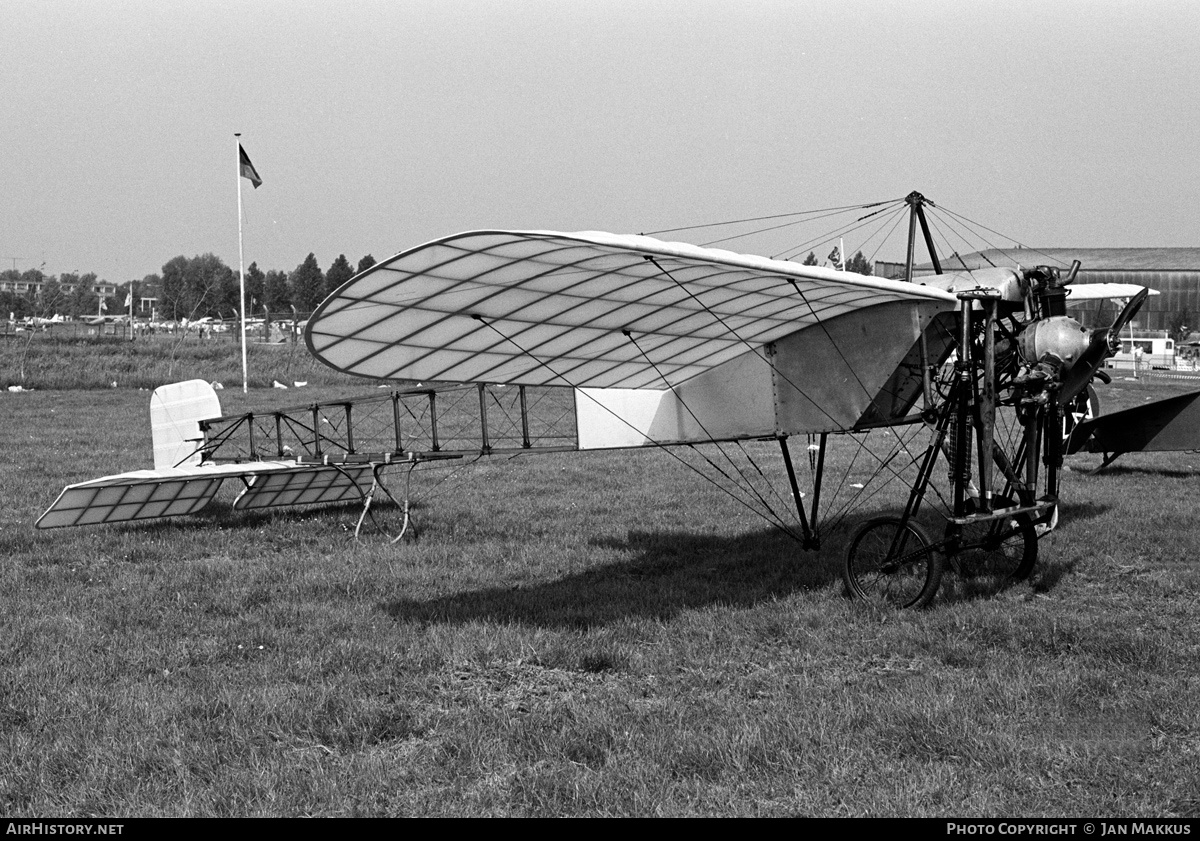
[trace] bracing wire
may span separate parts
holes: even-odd
[[[758,516],[763,516],[761,511],[701,471],[674,452],[667,443],[650,441],[652,445],[666,452],[686,467],[699,475],[734,500]],[[570,387],[575,388],[573,384],[543,361],[534,356],[514,340],[504,334],[481,316],[473,314],[472,318],[483,324],[515,347],[524,355],[528,356],[538,365],[544,368],[554,377]],[[640,433],[632,424],[602,403],[596,401],[598,406],[631,429]],[[797,541],[802,541],[791,529],[781,522],[767,520]],[[729,478],[718,466],[712,465],[723,475]],[[694,445],[689,445],[694,450]]]
[[[790,536],[794,536],[784,523],[783,518],[776,513],[769,503],[747,478],[733,459],[715,439],[704,424],[678,392],[673,388],[654,362],[647,355],[630,332],[626,330],[623,334],[630,340],[641,355],[673,392],[680,403],[709,439],[716,444],[718,449],[745,485],[746,489],[757,498],[759,502],[770,515],[769,519],[785,530]],[[742,451],[758,471],[757,465],[742,448]],[[717,469],[727,478],[731,478],[710,461],[710,465]]]
[[[898,200],[886,200],[879,202],[794,212],[754,217],[688,226],[672,228],[646,232],[647,236],[656,236],[660,234],[673,233],[754,222],[769,221],[800,216],[808,216],[814,218],[823,218],[848,211],[879,206],[885,204],[890,204]],[[753,235],[761,232],[776,229],[771,227],[736,235],[739,237]],[[788,227],[784,225],[778,227]]]
[[[870,224],[876,215],[890,209],[885,208],[849,222],[839,228],[812,238],[805,242],[793,246],[779,253],[775,258],[788,260],[792,259],[805,250],[823,246],[832,242],[835,238],[842,237],[866,227]],[[877,229],[865,238],[864,242],[870,240],[882,227],[886,226],[886,217]],[[904,214],[904,207],[896,208],[898,214]]]

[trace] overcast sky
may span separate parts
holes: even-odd
[[[386,0],[237,0],[36,0],[2,0],[0,93],[1,268],[92,271],[117,284],[156,271],[173,256],[212,252],[237,268],[236,131],[265,182],[257,191],[243,181],[246,265],[291,270],[313,251],[323,269],[339,254],[382,258],[435,237],[480,227],[643,232],[701,223],[903,197],[913,191],[1025,244],[1050,247],[1196,246],[1200,220],[1200,4],[1193,0],[988,2],[925,0]]]

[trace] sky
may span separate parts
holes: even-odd
[[[1021,242],[1042,247],[1196,246],[1200,224],[1200,4],[1190,0],[1008,2],[927,0],[323,0],[0,0],[0,151],[0,269],[93,272],[114,284],[142,278],[176,256],[213,253],[238,268],[237,143],[239,138],[265,183],[258,190],[242,179],[244,260],[265,269],[293,270],[311,251],[324,269],[338,256],[384,258],[437,237],[480,227],[633,233],[900,198],[917,189],[935,203]],[[903,242],[876,257],[902,260]]]

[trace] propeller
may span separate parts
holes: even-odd
[[[1063,378],[1058,397],[1059,405],[1069,405],[1087,385],[1100,369],[1104,362],[1120,349],[1120,334],[1140,309],[1149,293],[1149,289],[1143,289],[1128,302],[1110,327],[1093,330],[1087,347]]]
[[[1143,288],[1139,293],[1130,299],[1109,329],[1110,335],[1118,343],[1114,348],[1114,354],[1119,346],[1119,334],[1132,319],[1140,309],[1149,293],[1148,289]]]

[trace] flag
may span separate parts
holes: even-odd
[[[126,309],[126,310],[130,308],[131,300],[131,293],[127,292],[127,294],[123,304],[122,309]]]
[[[101,312],[107,312],[107,304],[106,299],[102,296],[99,303],[99,308]]]
[[[829,257],[830,262],[835,265],[839,264],[841,261],[841,255],[839,247],[835,246]]]
[[[262,184],[262,180],[243,148],[239,143],[240,171],[241,176],[250,180],[255,189]]]

